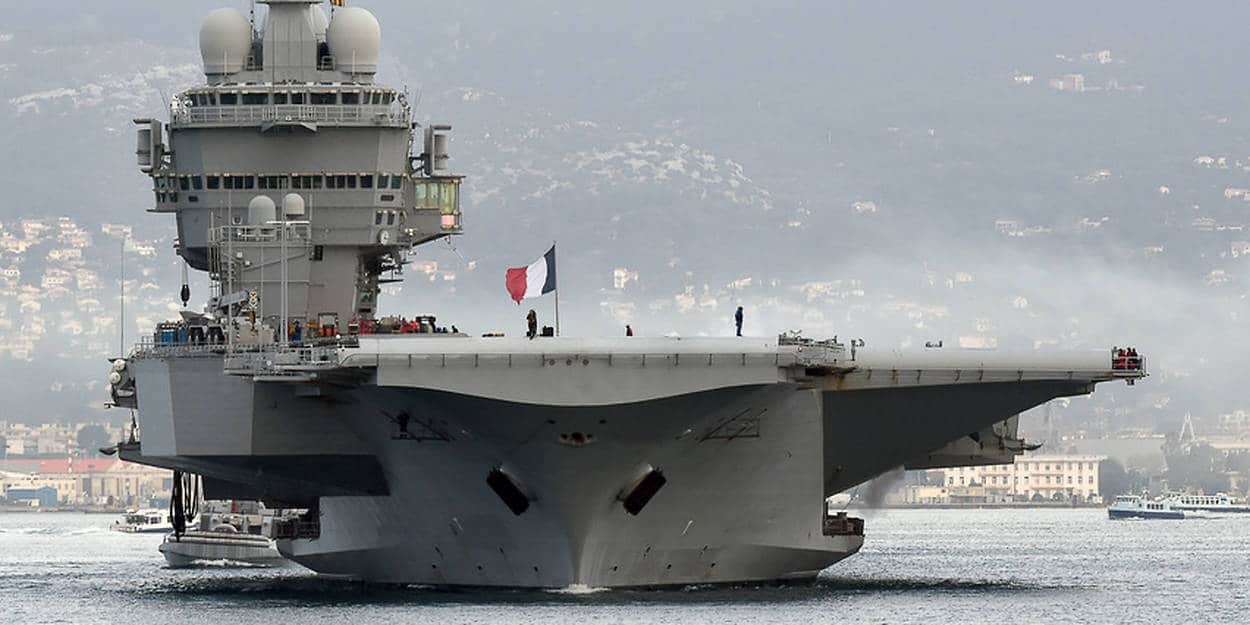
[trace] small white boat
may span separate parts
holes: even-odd
[[[185,532],[180,538],[170,533],[159,548],[170,567],[179,568],[207,562],[221,562],[259,566],[281,566],[288,562],[277,550],[272,540],[257,534],[242,533],[232,525],[222,524],[209,531],[196,530]]]
[[[129,510],[123,514],[121,518],[111,526],[112,530],[130,533],[157,533],[170,532],[173,528],[167,511],[159,509],[143,509],[139,510]]]
[[[1185,512],[1174,508],[1171,501],[1167,499],[1156,501],[1148,500],[1138,496],[1118,496],[1112,504],[1107,508],[1109,519],[1139,518],[1146,519],[1185,519]]]

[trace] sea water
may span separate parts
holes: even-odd
[[[324,580],[303,568],[230,568],[219,564],[187,569],[169,569],[157,549],[163,537],[110,532],[113,516],[69,513],[0,513],[0,620],[4,623],[85,623],[254,625],[280,623],[395,625],[403,623],[670,623],[684,625],[743,623],[1250,623],[1250,516],[1174,521],[1110,521],[1102,509],[989,509],[985,510],[893,510],[856,512],[867,517],[867,540],[861,553],[831,568],[814,582],[647,590],[562,589],[558,591],[460,590],[383,586]]]

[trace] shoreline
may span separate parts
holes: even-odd
[[[1107,507],[1105,503],[1094,504],[1088,503],[1075,504],[1067,502],[999,502],[997,503],[954,503],[932,504],[886,504],[873,506],[852,504],[841,509],[846,511],[859,510],[875,511],[881,510],[918,509],[1099,509]]]
[[[5,514],[9,513],[18,514],[61,513],[73,513],[111,515],[121,514],[126,512],[126,508],[113,508],[70,506],[42,507],[17,506],[0,506],[0,514]]]

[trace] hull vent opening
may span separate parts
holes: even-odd
[[[511,510],[513,514],[518,516],[524,513],[530,506],[530,499],[514,478],[499,468],[491,469],[486,480],[487,484],[492,490],[505,504]]]
[[[659,490],[666,484],[667,480],[659,470],[652,469],[628,489],[620,498],[625,509],[631,515],[638,515]]]

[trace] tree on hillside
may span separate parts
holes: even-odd
[[[1139,492],[1147,487],[1148,478],[1139,471],[1126,469],[1119,461],[1112,459],[1106,459],[1099,463],[1099,494],[1107,500],[1119,495]]]
[[[1165,452],[1168,469],[1166,474],[1170,488],[1184,490],[1201,490],[1207,493],[1214,493],[1228,490],[1228,479],[1224,473],[1226,461],[1224,454],[1207,443],[1195,443],[1186,445],[1165,446]]]
[[[98,455],[100,447],[106,447],[111,443],[109,434],[103,426],[96,424],[82,426],[77,433],[77,444],[80,450],[89,455]]]

